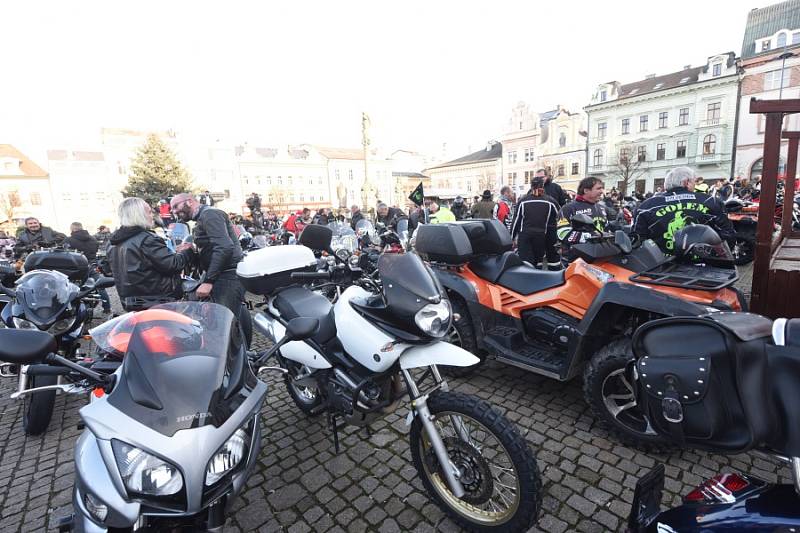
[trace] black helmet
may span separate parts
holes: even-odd
[[[674,236],[674,248],[675,254],[678,259],[690,262],[700,262],[715,266],[729,266],[733,264],[733,257],[729,248],[716,231],[707,225],[691,224],[677,231]]]

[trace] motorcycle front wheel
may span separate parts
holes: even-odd
[[[534,524],[539,514],[541,502],[541,479],[534,455],[526,442],[509,420],[493,409],[488,403],[469,395],[451,392],[437,392],[428,397],[427,404],[452,463],[460,471],[459,479],[465,491],[464,497],[458,498],[451,491],[425,431],[418,417],[414,419],[410,433],[410,441],[413,463],[427,491],[448,516],[466,530],[483,532],[494,531],[512,532],[529,530]]]
[[[56,393],[55,389],[47,391],[39,392],[24,396],[23,429],[27,435],[38,435],[44,432],[47,428],[52,417]],[[31,388],[53,385],[57,384],[57,376],[31,376],[29,382],[30,389]]]

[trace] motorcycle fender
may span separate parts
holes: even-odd
[[[287,343],[280,348],[280,353],[282,357],[296,362],[306,366],[312,369],[322,369],[331,368],[331,364],[320,354],[316,350],[306,343],[302,341],[293,341]],[[259,313],[254,317],[254,322],[257,329],[274,343],[280,340],[285,334],[285,327],[277,320],[263,313]]]
[[[89,430],[83,432],[75,446],[75,487],[73,493],[73,503],[76,514],[75,519],[75,529],[79,531],[94,532],[105,532],[107,527],[124,528],[132,527],[138,519],[140,514],[140,504],[136,502],[127,502],[120,493],[109,473],[109,467],[103,457],[97,439]],[[87,491],[108,506],[108,514],[104,525],[100,526],[92,520],[91,515],[84,505],[84,498]]]
[[[464,367],[474,365],[479,363],[480,359],[469,352],[461,348],[446,342],[438,341],[431,344],[419,346],[414,346],[406,349],[400,357],[400,365],[402,369],[408,369],[422,367],[426,367],[432,365],[443,365]]]

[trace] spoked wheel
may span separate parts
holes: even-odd
[[[455,521],[468,531],[526,531],[534,524],[539,512],[541,501],[541,482],[535,457],[524,439],[510,422],[487,403],[475,397],[459,393],[436,393],[430,396],[427,403],[446,448],[451,463],[458,471],[458,477],[465,491],[464,497],[458,498],[452,493],[425,430],[417,417],[412,425],[410,439],[413,461],[426,489],[439,506]]]
[[[753,240],[747,239],[737,238],[734,246],[731,251],[734,258],[734,264],[739,266],[748,264],[754,260],[754,252],[755,246]]]
[[[55,400],[56,390],[48,390],[24,396],[23,425],[23,429],[27,435],[38,435],[46,431],[52,416]],[[57,384],[57,376],[43,376],[31,376],[29,380],[29,388],[33,388]]]
[[[630,367],[633,363],[633,356],[629,339],[620,339],[609,344],[602,348],[594,355],[584,371],[584,396],[595,417],[606,425],[611,433],[623,443],[649,450],[669,449],[667,442],[654,431],[647,416],[638,404],[635,391],[630,378]]]
[[[459,318],[453,320],[450,327],[443,340],[461,348],[475,355],[480,359],[480,362],[468,367],[463,367],[440,365],[439,368],[443,374],[452,377],[464,377],[469,375],[481,366],[485,358],[484,354],[479,353],[473,327],[471,323],[471,318],[468,310],[461,300],[454,298],[451,301],[453,312]]]
[[[308,415],[314,415],[319,414],[317,407],[321,406],[322,398],[318,389],[315,387],[300,385],[295,382],[295,378],[311,375],[310,369],[304,365],[288,360],[283,359],[283,365],[289,372],[284,377],[289,394],[299,409]]]

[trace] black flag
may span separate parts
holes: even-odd
[[[421,181],[419,184],[410,195],[408,199],[418,206],[420,206],[423,204],[424,200],[423,184]]]

